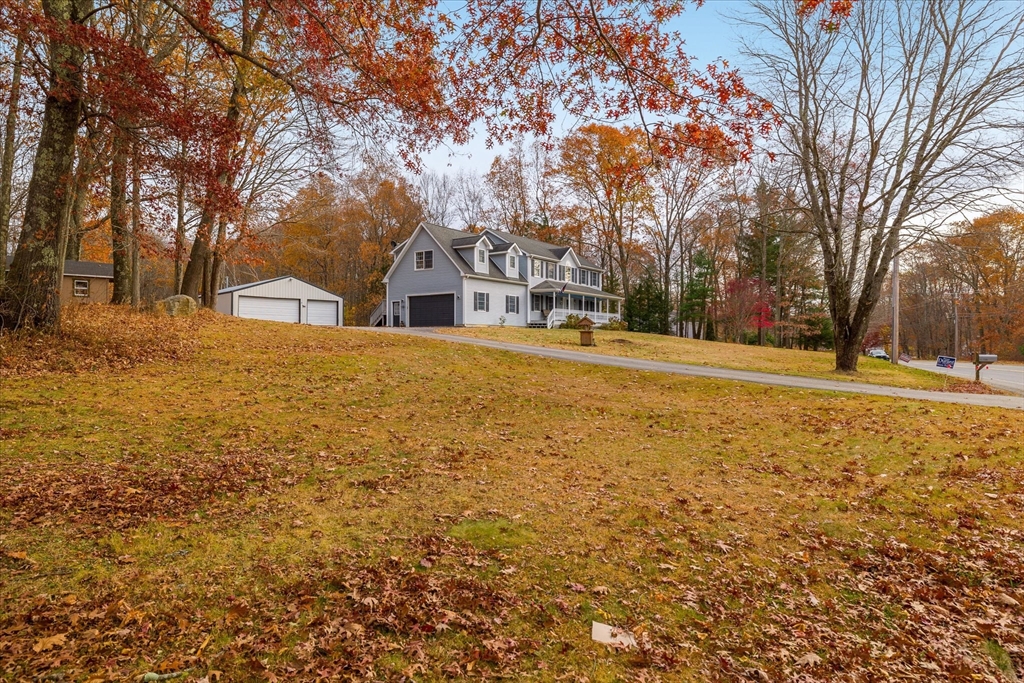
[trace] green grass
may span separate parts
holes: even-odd
[[[59,671],[69,680],[125,680],[149,671],[191,670],[185,681],[223,671],[221,680],[312,679],[321,676],[439,680],[484,673],[515,679],[617,681],[640,677],[701,681],[760,668],[774,680],[795,676],[797,658],[815,651],[823,661],[808,671],[819,681],[853,676],[936,675],[920,652],[932,651],[941,669],[996,675],[999,666],[974,625],[1003,618],[1005,634],[1021,633],[1022,616],[997,600],[1003,592],[1023,603],[1024,425],[1014,411],[781,389],[558,362],[396,335],[217,318],[199,326],[192,356],[75,374],[34,371],[3,376],[0,417],[0,680],[24,680]],[[643,648],[614,653],[590,640],[591,619],[634,630]]]
[[[839,373],[835,371],[835,357],[833,352],[795,350],[695,340],[661,335],[595,330],[596,347],[580,347],[578,330],[513,328],[509,327],[446,328],[445,333],[557,348],[561,348],[617,356],[780,374],[869,383],[904,388],[931,390],[956,390],[964,382],[920,369],[894,365],[888,362],[861,356],[856,373]]]

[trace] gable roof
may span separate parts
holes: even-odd
[[[113,279],[113,264],[83,261],[66,260],[64,266],[64,275],[69,276],[88,277],[109,279]]]
[[[458,251],[453,246],[456,240],[464,240],[468,237],[477,237],[477,242],[482,235],[470,235],[465,232],[425,222],[420,226],[430,234],[433,239],[465,275],[500,280],[516,282],[526,282],[521,276],[509,277],[490,259],[488,259],[488,274],[476,273],[474,266]]]
[[[85,277],[109,279],[113,279],[113,264],[86,261],[66,260],[64,266],[64,275],[74,277]],[[13,256],[7,256],[5,260],[8,269],[13,261]]]
[[[523,251],[530,255],[557,261],[562,259],[572,247],[561,247],[523,236],[513,235],[509,233],[490,228],[485,230],[485,234],[490,234],[507,243],[514,243]],[[598,270],[602,270],[600,266],[579,255],[573,250],[574,255],[583,267]]]
[[[324,288],[294,276],[288,275],[244,284],[232,286],[218,290],[218,295],[228,293],[239,291],[266,284],[288,279],[292,279],[336,297],[343,298],[339,295],[335,294]]]

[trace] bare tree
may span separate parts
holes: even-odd
[[[840,371],[856,371],[859,350],[894,255],[916,241],[926,228],[993,195],[1019,164],[1022,152],[1020,103],[1024,88],[1024,4],[991,1],[931,0],[910,3],[861,0],[839,30],[823,31],[817,17],[798,17],[798,4],[789,0],[754,0],[746,25],[760,29],[761,39],[747,44],[747,52],[760,66],[762,84],[783,120],[779,136],[784,158],[792,162],[807,221],[821,248],[836,346],[836,368]]]
[[[448,175],[427,170],[419,179],[419,186],[420,200],[427,220],[438,225],[449,226],[455,217],[456,209],[456,181]]]

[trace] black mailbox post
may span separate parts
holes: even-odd
[[[983,367],[986,367],[991,364],[997,362],[997,354],[985,354],[975,353],[974,356],[973,361],[976,373],[975,377],[975,381],[980,381],[980,372]]]

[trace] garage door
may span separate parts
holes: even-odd
[[[238,303],[238,317],[257,319],[296,323],[300,321],[300,299],[291,299],[245,296],[240,295]]]
[[[338,301],[316,300],[309,299],[307,303],[307,322],[312,325],[333,326],[338,326]]]
[[[414,327],[449,327],[455,325],[454,294],[440,294],[442,295],[419,296],[409,296],[409,326]]]

